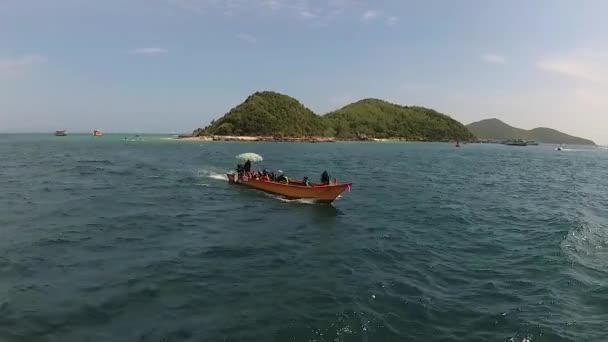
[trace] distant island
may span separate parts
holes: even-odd
[[[530,130],[526,130],[513,127],[495,118],[493,119],[488,119],[473,123],[466,126],[478,139],[493,140],[509,140],[522,139],[530,141],[535,141],[543,143],[552,144],[589,145],[594,147],[596,144],[590,140],[572,136],[553,129],[541,127]]]
[[[200,137],[223,136],[248,136],[271,137],[278,139],[299,139],[309,137],[330,138],[345,140],[396,139],[418,141],[472,141],[476,138],[464,125],[448,116],[431,109],[415,106],[403,106],[376,99],[364,99],[322,116],[316,114],[292,97],[271,91],[255,92],[242,103],[217,120],[213,120],[207,127],[195,130],[192,135]]]

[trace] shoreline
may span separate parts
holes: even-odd
[[[253,142],[307,142],[311,143],[326,142],[334,142],[337,140],[334,138],[316,137],[285,137],[281,138],[270,136],[222,136],[218,135],[210,136],[194,136],[180,135],[176,140],[195,141],[230,141]]]
[[[380,139],[363,137],[364,138],[341,139],[333,137],[287,137],[259,136],[219,136],[221,135],[207,136],[179,135],[176,140],[191,141],[225,141],[248,142],[292,142],[315,143],[353,142],[432,142],[455,143],[455,140],[443,140],[437,141],[422,139],[388,138],[384,138]],[[473,143],[473,141],[463,141],[463,143]]]

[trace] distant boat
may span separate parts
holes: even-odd
[[[66,130],[57,130],[54,135],[57,136],[67,136]]]
[[[563,151],[564,150],[564,146],[562,145],[559,146],[555,149],[558,151]]]
[[[102,131],[100,130],[95,129],[93,132],[93,134],[95,137],[99,137],[102,136]]]
[[[510,140],[505,142],[505,145],[514,146],[528,146],[528,142],[522,139],[516,139],[514,140]]]

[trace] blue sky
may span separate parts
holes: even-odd
[[[513,1],[299,0],[0,0],[0,132],[48,131],[63,128],[73,131],[89,131],[96,127],[108,132],[154,132],[189,131],[219,117],[257,90],[274,90],[293,96],[320,114],[359,99],[373,97],[404,104],[427,105],[466,123],[494,116],[521,128],[548,126],[608,144],[608,26],[605,20],[607,1],[517,0]]]

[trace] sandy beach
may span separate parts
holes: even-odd
[[[335,138],[311,137],[294,138],[292,137],[277,138],[270,136],[217,136],[182,136],[178,137],[178,140],[191,141],[233,141],[256,142],[335,142]]]

